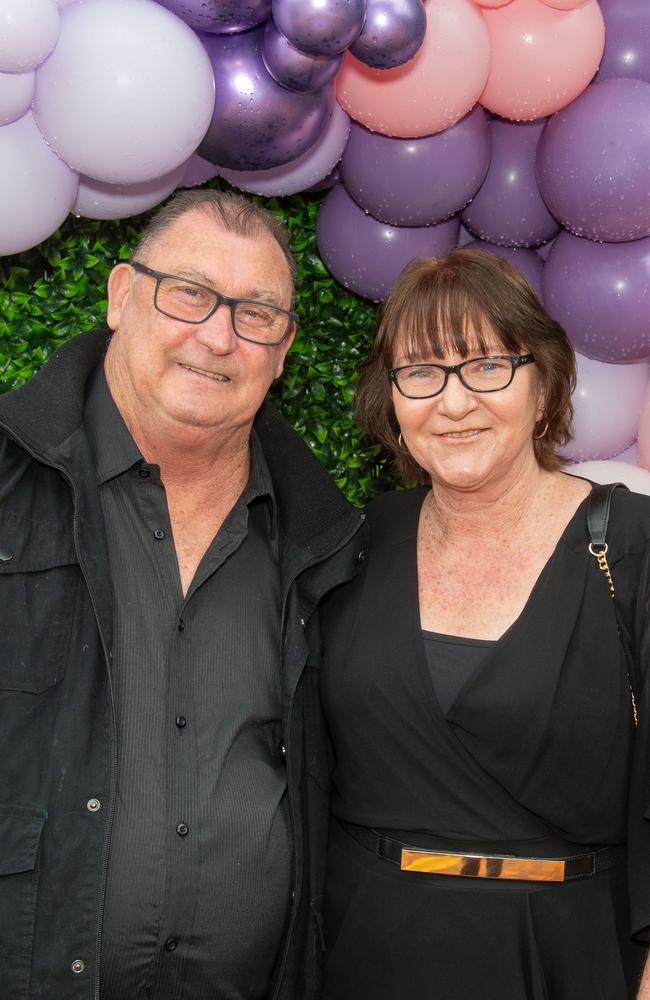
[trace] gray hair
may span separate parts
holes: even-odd
[[[146,225],[132,253],[133,260],[139,260],[149,251],[160,236],[180,218],[193,211],[203,211],[212,215],[216,223],[225,230],[244,237],[251,237],[266,233],[276,241],[287,262],[292,286],[295,278],[296,266],[291,249],[289,232],[285,224],[271,212],[240,194],[207,188],[203,190],[184,190],[176,194],[152,216]]]

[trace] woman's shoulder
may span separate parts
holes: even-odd
[[[615,489],[612,493],[608,537],[619,539],[621,544],[629,551],[639,551],[644,550],[650,546],[650,496],[638,493],[624,487]]]

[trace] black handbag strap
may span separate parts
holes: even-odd
[[[627,676],[630,694],[634,724],[638,726],[638,721],[635,690],[631,675],[634,667],[634,662],[626,630],[622,627],[615,598],[614,584],[607,558],[608,546],[606,539],[612,496],[617,488],[627,489],[624,483],[614,483],[610,484],[596,484],[588,498],[586,519],[590,542],[588,548],[589,552],[596,560],[599,568],[606,576],[611,596],[613,600],[618,634],[627,664]]]

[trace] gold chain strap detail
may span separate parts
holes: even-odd
[[[606,576],[611,598],[614,599],[615,595],[614,585],[611,573],[606,556],[607,556],[608,546],[606,542],[596,550],[594,543],[590,543],[588,548],[591,555],[593,555],[597,561],[599,568]],[[633,689],[628,679],[635,728],[638,726],[638,717],[635,697]]]

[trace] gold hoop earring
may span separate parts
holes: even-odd
[[[549,422],[547,420],[544,427],[544,428],[541,434],[531,436],[533,440],[540,440],[544,438],[548,430],[549,426]]]
[[[398,444],[400,448],[404,448],[403,441],[403,440],[401,432],[399,432],[398,437]]]

